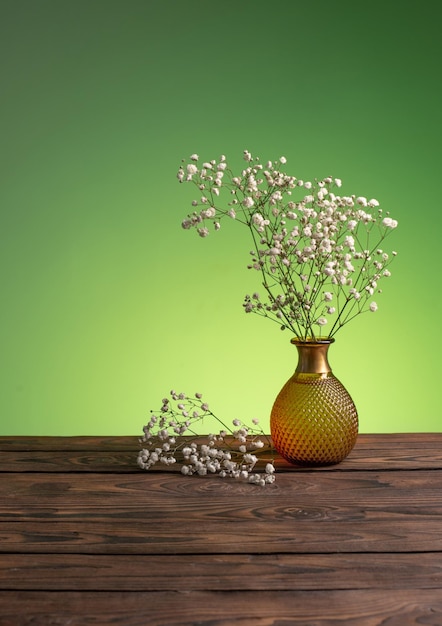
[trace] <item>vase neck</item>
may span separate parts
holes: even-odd
[[[294,339],[290,342],[297,346],[298,354],[298,362],[296,370],[296,373],[327,374],[332,372],[331,368],[328,362],[328,349],[330,345],[335,340],[331,339],[327,339],[314,341]]]

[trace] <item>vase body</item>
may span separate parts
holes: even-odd
[[[328,362],[328,348],[334,339],[300,340],[294,338],[291,342],[298,348],[298,364],[295,372],[280,391],[273,405],[270,422],[271,436],[276,450],[289,462],[300,465],[327,465],[339,463],[349,454],[355,444],[358,432],[358,417],[356,408],[348,392],[342,384],[333,374]]]

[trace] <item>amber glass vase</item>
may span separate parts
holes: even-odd
[[[294,464],[305,465],[327,465],[339,463],[349,454],[355,444],[358,432],[358,417],[356,408],[349,394],[343,385],[333,374],[328,362],[328,349],[334,339],[301,340],[296,338],[291,341],[298,349],[298,364],[295,372],[279,393],[272,408],[270,424],[272,440],[276,449],[285,459]]]

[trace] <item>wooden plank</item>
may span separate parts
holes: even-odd
[[[377,449],[403,446],[413,448],[425,448],[429,445],[436,445],[442,441],[442,432],[412,432],[408,433],[383,433],[359,434],[356,444],[357,447],[362,448]]]
[[[138,448],[129,451],[109,450],[95,451],[91,450],[87,451],[80,450],[76,451],[12,451],[0,452],[0,473],[23,473],[60,472],[133,473],[139,470],[137,464]]]
[[[181,511],[187,515],[211,515],[219,509],[222,515],[235,515],[235,510],[248,511],[249,507],[258,512],[263,507],[274,506],[299,508],[306,505],[338,507],[344,504],[361,507],[402,505],[411,511],[422,512],[421,506],[442,506],[442,472],[433,470],[405,471],[356,472],[352,473],[302,472],[298,474],[280,473],[275,483],[262,488],[242,481],[217,476],[187,477],[178,474],[139,472],[130,475],[120,474],[9,474],[7,480],[0,481],[1,515],[10,505],[25,514],[35,508],[60,507],[60,515],[67,508],[77,507],[86,511],[91,505],[96,509],[101,506],[119,509],[136,506],[149,507],[149,515],[155,509],[174,512],[178,503]],[[231,510],[226,510],[226,503]]]
[[[74,436],[70,437],[56,436],[4,436],[0,437],[0,451],[65,450],[97,450],[102,451],[129,450],[139,447],[139,439],[142,433],[140,428],[140,433],[132,436]],[[386,434],[370,433],[359,434],[356,444],[356,448],[363,447],[370,449],[395,447],[402,446],[413,448],[424,448],[428,446],[436,448],[442,441],[442,432],[424,433],[390,433]],[[201,440],[206,439],[201,435]]]
[[[131,451],[109,450],[88,450],[61,451],[57,450],[13,451],[0,452],[0,473],[33,472],[31,473],[45,472],[132,473],[138,471],[137,462],[138,448],[134,447]],[[412,469],[442,469],[442,443],[433,447],[419,448],[409,448],[370,449],[369,453],[365,448],[354,449],[349,457],[338,465],[314,468],[297,467],[286,462],[275,453],[267,452],[261,455],[258,467],[275,458],[275,466],[279,472],[301,472],[314,470],[320,472],[335,472],[379,470],[387,468],[391,470]],[[152,468],[150,472],[160,472],[179,473],[180,468],[176,465],[166,467],[159,464]]]
[[[55,472],[59,471],[92,472],[112,472],[117,471],[129,473],[137,470],[136,459],[140,446],[136,437],[99,438],[95,437],[76,437],[8,438],[0,438],[0,472]],[[418,434],[410,435],[360,435],[357,444],[347,459],[338,465],[315,468],[315,471],[341,471],[391,469],[442,469],[442,433],[434,434]],[[279,471],[299,472],[311,470],[291,465],[269,450],[260,455],[264,462],[276,457],[275,465]],[[176,473],[180,469],[176,466],[166,467],[158,464],[151,471],[169,472]]]
[[[53,592],[0,592],[0,612],[2,626],[47,626],[52,623],[61,626],[84,626],[92,623],[97,625],[152,626],[232,626],[239,623],[257,626],[269,626],[279,624],[310,626],[340,626],[344,623],[353,626],[415,626],[419,624],[438,626],[442,623],[442,595],[439,590],[431,589],[364,590],[252,592],[195,592],[178,594],[174,592]]]
[[[0,451],[22,451],[47,450],[72,451],[76,450],[91,451],[102,451],[131,450],[139,447],[139,438],[142,434],[141,431],[139,435],[131,436],[54,436],[4,436],[0,437]]]
[[[270,513],[266,519],[227,519],[223,521],[206,519],[198,523],[195,519],[151,518],[139,510],[130,521],[116,517],[112,522],[84,521],[57,522],[44,520],[40,522],[3,522],[0,527],[0,552],[63,554],[208,554],[223,553],[227,554],[244,553],[267,554],[290,553],[411,552],[442,551],[442,518],[431,515],[404,515],[368,513],[363,520],[360,512],[353,518],[347,509],[342,516],[337,515],[332,519],[327,519],[318,506],[315,516],[299,515],[298,519],[273,520]]]
[[[353,589],[422,589],[427,588],[442,589],[442,557],[440,552],[410,554],[280,554],[264,555],[260,554],[230,555],[221,554],[189,555],[97,555],[59,554],[3,555],[0,561],[0,590],[20,590],[131,591],[175,591],[179,592],[202,591],[232,591],[251,590],[260,591]]]

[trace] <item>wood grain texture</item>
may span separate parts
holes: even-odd
[[[175,591],[179,592],[255,590],[294,591],[344,589],[369,589],[374,587],[393,590],[400,589],[440,589],[442,585],[442,561],[440,552],[406,554],[361,553],[335,554],[213,554],[195,555],[144,555],[32,554],[3,554],[0,560],[0,588],[4,590],[16,590],[139,591]]]
[[[352,453],[341,465],[323,468],[297,468],[276,457],[277,482],[264,488],[220,477],[184,477],[174,469],[160,467],[147,473],[137,469],[136,461],[139,445],[136,437],[32,437],[26,438],[0,437],[0,626],[111,625],[202,626],[377,626],[442,625],[442,432],[386,435],[361,435]]]
[[[133,554],[234,554],[245,552],[252,554],[302,553],[387,552],[419,552],[435,550],[442,552],[441,524],[428,516],[416,522],[412,519],[397,524],[395,519],[390,517],[383,521],[345,521],[333,520],[320,525],[312,519],[301,525],[295,521],[266,528],[258,523],[238,524],[229,528],[223,523],[212,523],[209,529],[197,530],[192,522],[171,525],[165,521],[153,523],[121,522],[117,519],[110,523],[67,523],[63,522],[47,523],[2,523],[0,551],[13,551],[20,554],[30,553]]]
[[[331,591],[281,592],[266,591],[257,593],[248,591],[223,592],[195,591],[189,593],[161,592],[116,592],[103,594],[99,592],[25,592],[18,594],[11,592],[0,592],[0,626],[82,626],[86,624],[105,626],[223,626],[295,626],[440,626],[442,622],[442,596],[433,590],[423,589],[413,590],[407,589],[394,591],[377,589],[359,590],[335,590]]]

